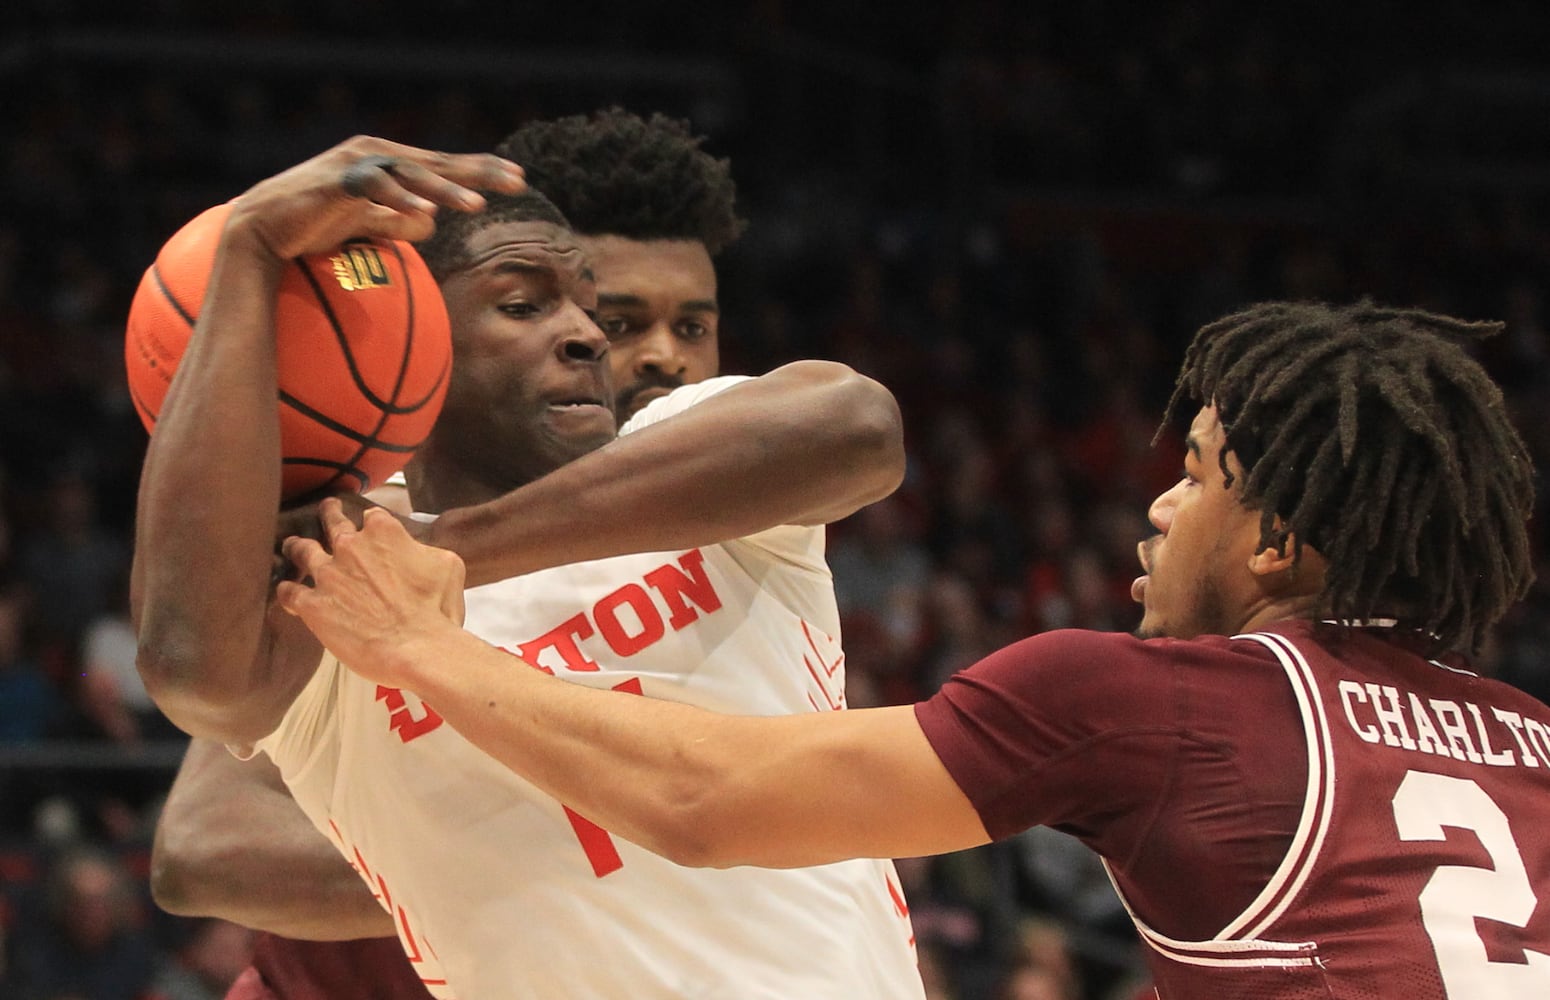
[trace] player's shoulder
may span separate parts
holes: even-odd
[[[1133,672],[1132,668],[1153,657],[1146,642],[1125,634],[1069,629],[1035,634],[1003,647],[951,678],[950,684],[997,690],[1007,696],[1041,703],[1064,698],[1074,692],[1095,693],[1095,688],[1124,687],[1124,676]]]
[[[1074,629],[1061,629],[1033,635],[1010,645],[996,655],[1010,660],[1038,663],[1051,670],[1086,671],[1097,665],[1122,669],[1131,667],[1241,665],[1246,661],[1264,661],[1272,656],[1259,644],[1234,637],[1208,635],[1185,639],[1166,638],[1142,638],[1132,634]]]
[[[669,418],[752,378],[744,375],[722,375],[678,387],[665,395],[653,400],[623,424],[620,429],[621,436]]]
[[[1017,703],[1074,712],[1088,712],[1098,706],[1155,706],[1172,703],[1190,691],[1233,690],[1235,682],[1250,687],[1283,683],[1280,672],[1263,669],[1273,658],[1264,647],[1223,636],[1205,636],[1191,639],[1141,638],[1128,634],[1069,629],[1036,634],[999,650],[951,678],[949,687],[969,689]]]

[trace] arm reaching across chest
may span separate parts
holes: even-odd
[[[936,756],[909,707],[761,718],[725,716],[686,706],[575,686],[514,664],[511,657],[460,628],[456,620],[463,573],[456,555],[417,544],[386,512],[370,512],[358,533],[335,504],[326,503],[322,513],[334,556],[312,540],[289,539],[285,551],[316,581],[316,587],[284,582],[279,596],[286,609],[300,616],[347,663],[370,664],[370,679],[415,690],[471,741],[516,772],[626,838],[685,865],[800,867],[848,858],[910,856],[968,848],[989,840],[978,815]]]
[[[838,363],[803,360],[733,385],[668,418],[643,427],[493,502],[448,511],[429,528],[423,540],[460,554],[471,586],[562,564],[629,553],[687,548],[727,541],[782,524],[818,525],[835,521],[891,493],[903,479],[905,459],[900,415],[892,395],[880,384]]]

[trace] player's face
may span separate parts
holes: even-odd
[[[608,342],[594,321],[596,290],[590,268],[573,234],[547,222],[510,222],[490,225],[468,237],[469,265],[448,276],[441,284],[453,330],[454,364],[447,400],[435,430],[437,455],[454,457],[461,475],[477,479],[498,496],[612,440],[616,431],[607,361]]]
[[[597,278],[599,324],[610,340],[609,352],[619,418],[625,420],[654,399],[683,384],[698,382],[717,374],[719,367],[717,281],[712,261],[704,245],[696,240],[633,240],[615,236],[586,237],[583,241]]]
[[[1219,460],[1226,436],[1214,407],[1203,407],[1195,417],[1186,440],[1185,468],[1179,482],[1153,502],[1148,517],[1159,533],[1138,546],[1144,575],[1134,582],[1131,594],[1144,608],[1137,635],[1187,638],[1204,634],[1233,634],[1247,621],[1259,589],[1249,565],[1260,541],[1259,514],[1239,502],[1242,471],[1234,455],[1229,454],[1229,466],[1234,472],[1234,486],[1227,488]]]

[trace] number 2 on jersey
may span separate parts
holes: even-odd
[[[1513,1000],[1534,996],[1550,996],[1550,955],[1524,949],[1526,965],[1491,961],[1476,927],[1476,917],[1522,927],[1530,921],[1538,902],[1505,813],[1475,781],[1425,772],[1408,771],[1392,801],[1400,839],[1408,841],[1439,841],[1445,839],[1444,826],[1474,831],[1493,862],[1494,869],[1465,866],[1439,866],[1418,897],[1423,925],[1432,943],[1447,996],[1461,1000]]]
[[[608,832],[604,829],[567,806],[562,807],[597,878],[602,878],[622,868],[622,860]],[[613,690],[639,695],[644,695],[639,678],[632,678],[613,686]]]

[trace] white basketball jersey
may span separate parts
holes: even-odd
[[[682,868],[604,831],[522,780],[466,741],[412,693],[369,684],[328,657],[262,748],[275,759],[299,804],[368,881],[397,919],[400,940],[433,996],[469,1000],[608,998],[695,1000],[890,1000],[923,997],[908,914],[892,862],[864,860],[796,870]],[[821,529],[785,526],[720,546],[613,558],[557,568],[468,591],[468,629],[514,654],[511,669],[544,669],[569,681],[737,713],[767,715],[843,709],[844,663]],[[726,377],[679,390],[638,414],[626,431],[666,417],[740,380]]]

